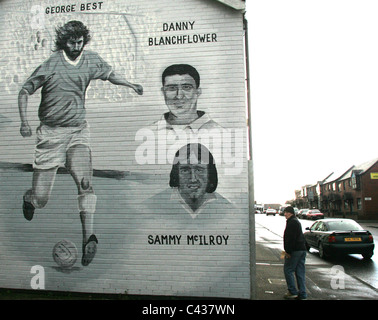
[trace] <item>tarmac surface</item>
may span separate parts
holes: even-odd
[[[378,300],[378,289],[366,282],[358,278],[345,273],[341,274],[337,261],[320,259],[312,248],[311,253],[307,253],[306,262],[306,288],[308,296],[308,300]],[[286,283],[283,271],[283,262],[280,258],[283,245],[277,241],[277,246],[267,245],[260,241],[258,235],[258,225],[256,225],[256,281],[257,285],[256,292],[256,300],[284,300],[284,296],[287,291]],[[378,228],[378,222],[359,222],[364,228],[368,225],[370,227]]]

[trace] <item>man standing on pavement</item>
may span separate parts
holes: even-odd
[[[284,215],[287,221],[286,227],[284,233],[284,246],[285,254],[284,273],[288,288],[288,292],[284,296],[285,299],[296,299],[303,300],[307,298],[305,282],[305,265],[306,251],[305,240],[303,235],[301,223],[299,221],[296,217],[292,206],[287,206],[284,211]],[[294,277],[294,273],[299,288],[297,289]]]

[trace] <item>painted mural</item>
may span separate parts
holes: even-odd
[[[244,66],[242,14],[216,1],[184,0],[151,2],[127,1],[78,2],[77,1],[1,1],[0,82],[0,180],[0,287],[88,292],[245,298],[249,296],[249,235]]]

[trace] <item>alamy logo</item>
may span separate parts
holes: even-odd
[[[245,132],[244,129],[231,129],[215,128],[207,130],[205,129],[198,130],[198,132],[187,132],[182,129],[171,130],[167,132],[164,130],[153,130],[149,128],[142,128],[136,132],[135,141],[141,142],[137,148],[135,154],[135,158],[138,164],[142,165],[149,164],[173,164],[176,152],[183,146],[187,144],[199,143],[208,147],[214,158],[216,164],[226,165],[225,175],[237,175],[242,172],[244,155],[243,149],[243,144]]]
[[[45,17],[43,7],[39,5],[35,5],[31,7],[31,12],[32,16],[31,18],[30,25],[33,30],[40,30],[45,28]]]
[[[36,290],[40,289],[44,290],[45,288],[45,271],[43,267],[39,265],[36,265],[32,267],[30,273],[35,275],[31,278],[30,284],[32,289]]]
[[[332,277],[331,282],[331,288],[334,290],[340,290],[338,289],[344,290],[345,288],[345,271],[342,265],[336,265],[331,268],[331,273]]]

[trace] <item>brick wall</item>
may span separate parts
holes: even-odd
[[[378,179],[371,179],[371,173],[378,173],[378,161],[366,172],[361,176],[361,182],[363,193],[362,192],[364,217],[376,219],[378,214],[378,199],[377,195],[378,185]]]

